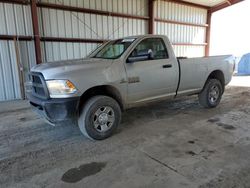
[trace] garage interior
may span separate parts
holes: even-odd
[[[25,84],[28,80],[28,73],[31,67],[37,64],[70,59],[84,58],[101,43],[111,39],[134,35],[149,34],[163,34],[169,37],[173,45],[176,56],[195,57],[209,56],[211,15],[215,12],[240,2],[243,0],[215,0],[211,1],[197,0],[82,0],[0,0],[0,136],[0,184],[5,187],[167,187],[249,187],[250,183],[249,152],[250,144],[249,111],[250,97],[249,84],[249,77],[234,77],[231,83],[227,87],[221,103],[217,108],[208,110],[199,106],[196,96],[187,97],[170,102],[157,103],[131,109],[125,112],[122,117],[122,125],[114,136],[101,142],[95,142],[88,140],[81,135],[77,126],[62,125],[58,127],[53,127],[43,122],[30,108],[28,103],[25,99]]]

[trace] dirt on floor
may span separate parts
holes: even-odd
[[[90,141],[82,136],[77,126],[71,125],[65,125],[54,127],[47,124],[32,111],[26,101],[6,102],[0,103],[0,187],[110,187],[179,187],[217,187],[227,188],[234,187],[250,187],[250,87],[243,87],[229,86],[226,90],[220,105],[213,109],[204,109],[199,104],[196,96],[189,97],[169,102],[156,103],[129,110],[123,114],[122,124],[114,136],[104,141]]]

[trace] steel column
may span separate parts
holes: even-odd
[[[154,34],[154,19],[155,21],[154,16],[154,0],[148,0],[148,12],[149,18],[148,29],[148,33],[150,34]]]
[[[37,4],[36,0],[31,0],[31,11],[32,21],[33,31],[35,46],[36,59],[36,63],[38,64],[42,63],[41,53],[40,38],[39,30],[38,19],[37,8]]]
[[[206,37],[205,39],[207,44],[205,48],[205,56],[209,56],[210,46],[210,37],[211,31],[210,33],[211,29],[211,21],[212,13],[209,9],[207,12],[207,23],[208,27],[206,29]]]

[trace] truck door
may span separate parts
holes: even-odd
[[[130,54],[126,61],[125,67],[127,72],[128,90],[128,99],[129,103],[136,103],[163,97],[173,97],[177,88],[179,73],[178,65],[174,59],[170,58],[165,44],[163,38],[157,37],[159,38],[147,38],[142,40],[133,50]]]

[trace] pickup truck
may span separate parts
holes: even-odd
[[[31,92],[28,93],[28,98],[32,106],[51,124],[56,124],[69,120],[73,120],[78,123],[79,129],[86,137],[96,140],[102,140],[112,135],[120,123],[121,117],[121,112],[126,109],[150,102],[171,99],[178,97],[197,94],[201,105],[207,108],[212,108],[217,106],[220,102],[226,84],[230,83],[234,69],[234,62],[233,57],[229,55],[198,58],[176,58],[169,40],[166,36],[160,35],[143,35],[141,36],[132,36],[106,42],[90,54],[87,58],[74,60],[67,60],[37,65],[31,69]]]

